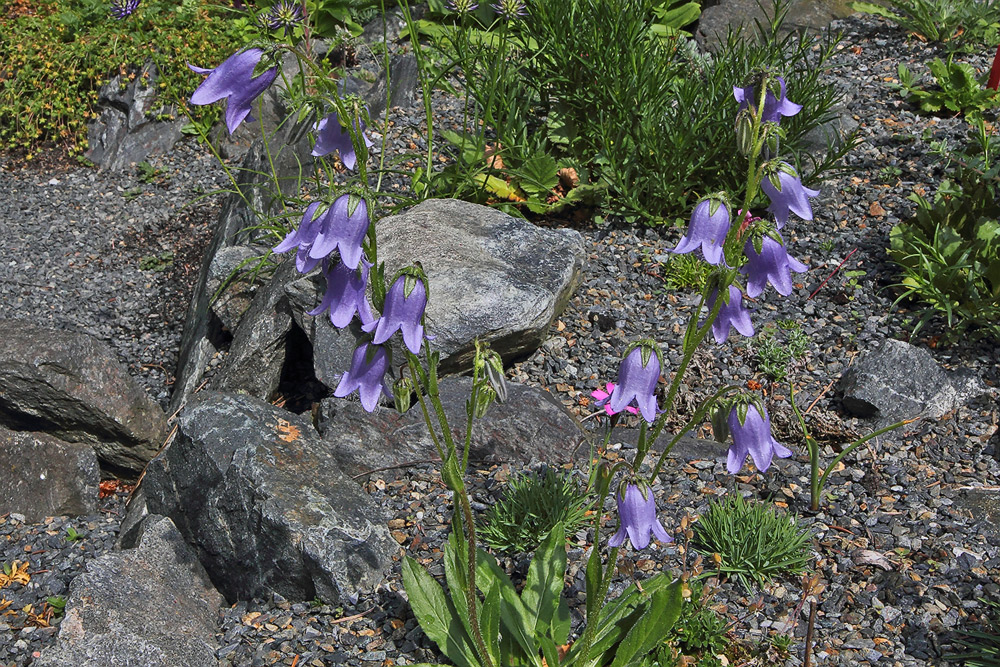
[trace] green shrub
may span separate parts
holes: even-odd
[[[720,501],[712,501],[709,509],[694,525],[692,548],[705,555],[718,554],[721,560],[719,569],[748,585],[749,579],[761,585],[781,574],[803,572],[811,559],[811,532],[806,528],[802,527],[794,517],[779,514],[771,507],[745,500],[737,493],[732,493]]]
[[[547,468],[544,473],[519,474],[508,482],[503,498],[488,509],[482,520],[479,533],[483,540],[497,550],[515,553],[525,553],[533,551],[557,523],[563,522],[567,535],[572,535],[582,524],[591,501],[582,491],[570,473],[561,473]]]
[[[943,43],[950,50],[961,50],[972,51],[982,46],[995,45],[1000,34],[1000,23],[997,19],[994,3],[972,0],[887,0],[887,6],[866,2],[851,2],[852,9],[888,18],[905,30],[929,41]]]
[[[0,21],[0,150],[21,150],[30,155],[44,143],[56,143],[77,154],[86,148],[86,124],[94,117],[99,88],[116,74],[126,83],[139,77],[143,63],[150,58],[159,70],[158,99],[164,113],[187,112],[184,103],[204,77],[189,70],[186,63],[212,68],[247,43],[246,19],[233,21],[232,16],[205,0],[145,0],[135,14],[120,22],[109,16],[109,3],[97,0],[37,0],[25,11],[4,13]],[[190,108],[196,119],[219,113],[217,105]],[[182,108],[175,112],[169,107],[180,99]]]
[[[767,325],[753,338],[748,341],[748,345],[751,349],[757,369],[774,382],[781,382],[786,378],[791,365],[802,356],[808,348],[809,340],[808,335],[804,333],[798,321],[781,322],[777,328],[773,325]],[[778,328],[784,330],[784,341],[779,339]]]
[[[1000,178],[1000,164],[995,164],[994,154],[1000,147],[1000,139],[991,136],[982,119],[974,116],[971,131],[972,141],[970,153],[951,153],[945,144],[937,144],[935,150],[955,165],[954,173],[942,181],[931,200],[915,192],[909,196],[917,205],[915,217],[897,225],[891,230],[889,256],[902,270],[903,277],[897,286],[903,290],[896,303],[909,298],[925,305],[917,310],[919,317],[913,331],[914,335],[938,314],[944,316],[948,329],[944,339],[952,340],[968,332],[975,336],[1000,337],[1000,203],[997,197]]]
[[[928,67],[935,81],[936,88],[923,88],[915,84],[912,75],[904,64],[898,64],[897,69],[900,82],[899,88],[904,94],[919,102],[921,110],[928,113],[938,113],[946,110],[950,114],[968,113],[974,111],[981,111],[1000,106],[1000,93],[985,87],[987,76],[977,77],[974,68],[966,63],[956,63],[950,55],[947,62],[938,58],[929,63]]]

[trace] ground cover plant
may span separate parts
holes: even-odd
[[[56,143],[76,155],[86,148],[87,121],[96,118],[95,108],[99,89],[114,76],[119,76],[123,87],[141,74],[147,59],[157,67],[157,102],[153,109],[154,115],[180,116],[188,111],[209,124],[217,118],[217,110],[180,108],[198,77],[184,63],[215,61],[253,36],[246,31],[247,21],[237,22],[228,10],[206,0],[184,0],[178,3],[155,0],[138,3],[126,0],[110,7],[104,0],[30,0],[10,3],[0,17],[0,121],[0,149],[20,151],[30,156],[44,143]]]

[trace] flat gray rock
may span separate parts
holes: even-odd
[[[88,563],[86,571],[73,580],[55,648],[46,648],[33,664],[38,667],[150,667],[207,666],[216,664],[218,614],[224,600],[213,587],[201,565],[172,522],[163,516],[150,516],[142,523],[137,548],[108,554]]]
[[[128,374],[107,345],[87,334],[44,328],[23,320],[0,320],[0,424],[14,430],[42,431],[69,442],[87,443],[93,447],[99,460],[108,465],[128,471],[139,471],[162,445],[167,433],[166,417],[161,409]]]
[[[266,596],[274,592],[292,600],[311,600],[317,597],[331,603],[378,585],[384,579],[399,548],[389,534],[384,513],[345,472],[326,444],[321,441],[308,420],[257,399],[209,391],[199,392],[179,415],[177,435],[160,455],[150,462],[139,488],[142,497],[132,499],[123,526],[121,544],[128,548],[133,542],[136,522],[145,512],[170,516],[196,552],[218,589],[231,601]]]
[[[16,432],[0,427],[0,515],[10,512],[23,514],[27,522],[39,522],[49,516],[78,516],[96,513],[100,472],[95,452],[89,445],[62,441],[43,433]]]
[[[725,41],[729,29],[736,32],[743,31],[743,37],[758,37],[757,21],[765,28],[769,26],[772,14],[772,4],[766,0],[762,2],[755,0],[722,0],[715,5],[703,8],[695,33],[695,37],[701,47],[710,51],[717,51]],[[790,6],[784,23],[782,27],[785,33],[795,30],[810,30],[814,32],[826,27],[833,20],[848,16],[853,12],[845,0],[795,0]]]
[[[580,456],[584,461],[589,453],[588,436],[573,416],[549,393],[536,387],[512,384],[508,388],[508,400],[504,403],[493,403],[484,418],[474,421],[470,459],[474,463],[514,462],[520,465],[535,461],[559,464]],[[359,402],[328,398],[322,402],[320,428],[324,442],[347,474],[355,476],[377,468],[409,462],[421,462],[438,458],[437,452],[426,426],[419,403],[415,403],[405,415],[390,409],[382,409],[372,413],[365,412]],[[470,377],[451,377],[440,381],[439,391],[456,443],[461,447],[464,442],[466,419],[466,403],[472,384]]]

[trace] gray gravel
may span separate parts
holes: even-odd
[[[734,334],[725,346],[705,346],[689,373],[687,409],[716,382],[763,382],[781,439],[797,452],[762,475],[727,475],[723,461],[711,458],[667,464],[656,488],[663,520],[678,542],[625,556],[636,573],[692,567],[680,522],[704,513],[710,500],[733,491],[776,502],[799,516],[814,530],[815,569],[826,589],[819,596],[814,665],[942,666],[955,629],[973,622],[988,600],[1000,596],[1000,534],[981,504],[981,488],[999,487],[996,401],[981,398],[940,422],[914,424],[910,431],[876,439],[854,453],[827,484],[834,496],[819,514],[808,514],[808,462],[789,423],[785,388],[770,387],[754,366],[751,343]],[[108,342],[152,395],[165,405],[190,287],[217,210],[217,199],[184,208],[198,188],[212,189],[222,175],[205,151],[188,141],[155,163],[170,178],[161,184],[140,184],[133,174],[115,178],[86,169],[0,171],[0,218],[7,222],[0,243],[0,300],[10,314],[89,332]],[[766,291],[752,316],[758,331],[782,319],[798,320],[810,340],[808,352],[793,370],[800,405],[816,403],[814,429],[827,436],[826,460],[840,432],[867,432],[867,425],[843,418],[829,385],[858,354],[885,337],[907,337],[904,311],[893,311],[891,286],[898,278],[884,256],[890,228],[914,210],[906,195],[920,187],[931,193],[943,174],[941,160],[926,153],[932,139],[963,140],[959,119],[922,117],[883,85],[902,61],[915,71],[940,53],[877,18],[853,17],[837,24],[846,34],[831,75],[849,96],[847,107],[867,141],[847,158],[848,171],[823,183],[812,224],[793,220],[788,238],[792,254],[811,266],[788,299]],[[508,371],[511,379],[545,387],[581,416],[590,414],[589,393],[613,377],[626,344],[640,336],[654,336],[668,351],[668,367],[676,366],[678,333],[692,313],[693,294],[663,289],[663,262],[682,230],[640,230],[613,226],[581,228],[590,251],[583,284],[541,350]],[[223,613],[219,636],[221,665],[365,665],[440,661],[440,657],[416,626],[400,591],[398,572],[379,591],[337,609],[283,598],[238,603]],[[86,536],[76,543],[64,539],[66,519],[32,527],[12,517],[0,518],[0,562],[29,559],[33,586],[18,591],[17,605],[40,604],[48,595],[62,595],[84,561],[111,547],[122,497],[108,498],[100,515],[73,520]],[[410,554],[440,570],[439,549],[446,535],[450,499],[434,470],[414,467],[394,477],[366,480],[366,489],[394,515],[389,528]],[[802,665],[807,610],[801,580],[790,576],[754,593],[724,582],[712,604],[734,621],[733,638],[755,642],[779,632],[796,635],[787,665]],[[53,633],[0,615],[0,666],[25,665]],[[973,369],[994,387],[1000,379],[1000,353],[994,344],[965,342],[932,352],[943,365]],[[390,151],[422,148],[418,110],[397,114],[389,133]],[[493,502],[516,467],[504,465],[472,475],[476,502]],[[573,537],[570,599],[583,588],[579,565],[590,538],[585,532]],[[143,258],[173,251],[175,259],[162,271],[140,269]],[[611,460],[629,449],[627,433],[606,453]],[[811,299],[811,295],[855,247],[855,253]],[[981,70],[990,64],[984,54],[968,59]],[[934,327],[912,343],[927,345]],[[759,599],[761,611],[747,611]]]

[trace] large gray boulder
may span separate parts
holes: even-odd
[[[759,38],[758,23],[767,30],[773,15],[773,4],[768,0],[721,0],[716,3],[708,3],[704,6],[695,31],[695,37],[701,47],[709,51],[717,51],[726,39],[728,31],[743,32],[743,38]],[[845,0],[796,0],[790,4],[787,15],[782,27],[785,32],[800,30],[819,31],[834,20],[848,16],[853,12]]]
[[[179,416],[177,434],[166,449],[151,462],[123,523],[121,542],[127,548],[134,540],[134,528],[144,512],[170,516],[197,554],[218,589],[230,600],[266,597],[274,591],[289,599],[308,600],[318,597],[331,603],[378,585],[387,574],[399,545],[389,535],[383,511],[343,471],[340,463],[306,419],[250,397],[206,391],[197,394]]]
[[[136,549],[109,553],[88,563],[86,571],[73,580],[56,646],[44,650],[32,664],[38,667],[125,667],[135,665],[147,667],[207,666],[216,664],[218,613],[224,601],[211,584],[203,568],[172,522],[162,516],[150,516],[142,523]]]
[[[877,348],[866,352],[844,373],[838,385],[843,394],[842,405],[846,411],[858,417],[875,419],[880,425],[887,425],[903,419],[917,417],[936,419],[966,403],[973,398],[989,392],[988,388],[977,378],[963,371],[949,372],[938,365],[929,351],[895,339],[887,339]]]
[[[567,462],[577,456],[585,460],[590,451],[588,436],[573,415],[549,393],[539,388],[513,384],[508,386],[508,401],[491,405],[484,418],[474,421],[469,461],[476,463],[515,462],[519,465],[535,460],[555,464]],[[421,408],[417,402],[405,415],[389,409],[366,413],[358,402],[327,398],[322,402],[319,427],[325,443],[348,475],[356,476],[375,469],[407,462],[422,462],[438,458],[438,454],[426,426]],[[439,387],[441,400],[457,443],[464,443],[466,420],[466,401],[470,394],[472,380],[468,377],[451,377],[441,381]]]
[[[68,443],[43,433],[15,432],[0,427],[0,516],[10,512],[23,514],[27,522],[39,522],[49,516],[74,516],[91,514],[96,511],[100,473],[97,459],[92,447],[86,444]]]
[[[0,320],[0,424],[14,430],[44,431],[64,441],[86,443],[93,447],[99,459],[107,465],[129,471],[139,471],[161,446],[167,433],[166,417],[161,409],[128,374],[106,344],[86,334],[44,328],[23,320]]]

